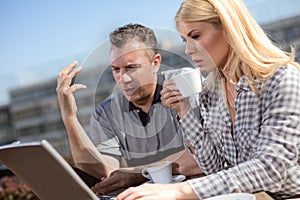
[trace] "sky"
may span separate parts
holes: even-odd
[[[7,67],[2,68],[0,73],[11,72],[12,68],[16,69],[49,61],[72,54],[89,50],[98,43],[108,38],[108,34],[116,27],[131,22],[138,22],[151,27],[161,27],[174,29],[174,25],[173,20],[176,9],[179,7],[181,0],[108,0],[24,0],[0,0],[0,16],[1,34],[0,41],[1,47],[0,52],[2,63]]]
[[[63,67],[69,63],[62,62],[68,58],[70,60],[85,56],[100,43],[108,39],[109,33],[116,27],[129,23],[140,23],[152,28],[167,29],[175,32],[174,16],[182,1],[183,0],[0,0],[0,59],[1,63],[0,78],[0,104],[8,102],[8,91],[13,88],[20,87],[32,83],[33,80],[41,80],[48,77],[53,77],[59,72],[58,69]],[[300,13],[299,0],[244,0],[257,21],[264,23]]]

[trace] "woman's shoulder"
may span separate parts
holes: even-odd
[[[284,81],[282,82],[288,81],[286,82],[291,82],[295,81],[299,83],[300,77],[300,67],[299,69],[295,66],[289,64],[289,65],[282,66],[279,68],[278,69],[270,79],[271,82],[275,82],[273,81],[279,82]]]
[[[282,66],[276,71],[272,77],[268,79],[265,83],[262,84],[264,89],[267,90],[272,93],[278,90],[282,92],[284,91],[286,92],[290,91],[289,92],[300,89],[300,72],[295,66],[291,65],[285,65],[287,66]]]

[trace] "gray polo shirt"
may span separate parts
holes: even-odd
[[[121,92],[117,92],[98,104],[97,104],[91,117],[91,129],[89,135],[91,139],[99,151],[106,154],[119,157],[123,156],[126,160],[129,166],[135,166],[150,163],[161,159],[169,155],[184,149],[183,140],[176,118],[176,112],[163,106],[160,99],[160,92],[162,88],[163,76],[159,75],[158,78],[158,82],[155,93],[155,97],[151,107],[148,113],[145,113],[126,99]]]

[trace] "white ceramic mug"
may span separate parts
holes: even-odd
[[[186,67],[184,68],[183,68],[175,70],[169,70],[171,71],[165,73],[166,75],[166,79],[170,79],[174,81],[182,96],[187,97],[188,97],[194,94],[201,92],[202,88],[201,75],[199,68],[190,68]]]
[[[152,181],[150,182],[157,183],[166,184],[171,182],[172,180],[172,162],[170,161],[161,161],[163,162],[158,162],[152,165],[148,166],[142,170],[142,175],[150,180]]]
[[[256,200],[256,199],[255,195],[248,193],[230,193],[232,194],[228,194],[220,195],[208,198],[205,200]]]

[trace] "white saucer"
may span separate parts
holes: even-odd
[[[172,178],[171,182],[168,184],[172,184],[180,182],[186,179],[187,178],[183,175],[174,175]],[[154,183],[150,180],[151,181],[148,181],[142,184],[152,184]]]
[[[172,177],[172,181],[169,183],[173,184],[171,183],[177,183],[182,181],[186,179],[187,178],[183,175],[175,175]]]

